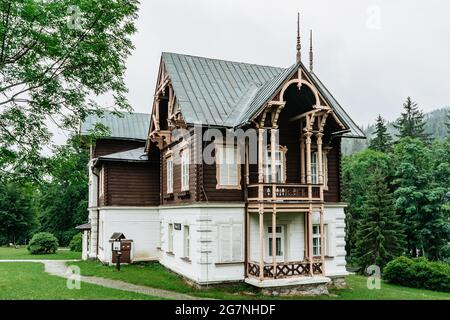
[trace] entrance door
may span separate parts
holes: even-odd
[[[284,226],[281,225],[277,225],[276,228],[275,240],[276,254],[276,260],[281,262],[284,261],[285,256],[284,255],[285,247],[284,249],[285,237],[284,238],[285,233]],[[268,261],[272,261],[272,244],[274,240],[273,237],[272,228],[271,226],[267,228],[268,234],[267,238],[268,240],[266,246],[267,257]]]

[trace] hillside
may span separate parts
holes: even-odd
[[[434,138],[442,139],[448,136],[446,123],[448,122],[448,115],[450,110],[450,106],[445,108],[441,108],[425,114],[426,122],[426,131]],[[363,131],[369,139],[364,140],[358,139],[344,139],[342,145],[342,152],[346,155],[361,151],[367,148],[371,136],[374,131],[374,125],[371,125],[367,127],[362,127]],[[395,138],[397,131],[394,127],[392,122],[388,122],[387,127],[390,134]]]

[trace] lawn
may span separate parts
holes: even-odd
[[[44,265],[40,263],[0,263],[0,300],[149,300],[158,298],[140,294],[119,290],[104,287],[86,283],[81,283],[80,290],[75,289],[71,290],[66,287],[67,280],[59,277],[50,275],[44,272]]]
[[[31,255],[25,247],[19,247],[18,249],[9,247],[0,247],[0,260],[44,260],[66,260],[81,259],[81,253],[77,252],[73,252],[69,250],[60,249],[54,254],[35,255]]]
[[[244,283],[214,287],[202,290],[198,290],[191,287],[179,276],[169,271],[157,263],[150,263],[130,265],[124,265],[119,272],[113,267],[90,261],[75,262],[81,269],[81,274],[87,276],[96,276],[124,281],[140,285],[144,285],[157,288],[175,291],[201,297],[207,297],[221,299],[273,299],[269,297],[257,294],[254,288]],[[386,283],[382,281],[380,290],[371,290],[367,289],[367,278],[362,276],[352,275],[347,277],[348,288],[341,290],[331,292],[331,296],[309,297],[290,297],[290,299],[325,299],[348,300],[409,300],[450,299],[450,293],[439,292],[403,287]]]

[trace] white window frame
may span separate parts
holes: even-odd
[[[229,145],[218,143],[215,145],[216,151],[215,157],[216,159],[216,178],[217,182],[216,189],[241,189],[241,167],[239,159],[239,149],[234,145]],[[224,152],[229,152],[229,150],[234,150],[234,156],[233,154],[234,162],[229,164],[226,160],[228,160],[227,153],[225,156],[225,164],[223,159]],[[230,173],[230,168],[235,165],[235,180]],[[223,174],[225,170],[228,182],[222,179],[224,175]]]
[[[183,255],[185,258],[190,259],[190,226],[188,225],[184,225],[183,230],[184,246],[183,251]]]
[[[280,159],[275,159],[275,166],[279,166],[280,168],[281,177],[280,181],[276,181],[275,183],[286,183],[287,174],[286,171],[286,158],[287,148],[283,146],[279,146],[278,150],[275,150],[276,154],[280,154]],[[271,146],[269,145],[264,154],[263,170],[264,174],[264,183],[271,183],[272,178],[271,161]]]
[[[172,194],[173,192],[173,157],[174,156],[170,155],[166,158],[166,168],[167,184],[166,186],[167,190],[167,194]]]
[[[319,184],[318,159],[318,152],[319,151],[315,150],[311,153],[311,180],[312,184]],[[328,159],[327,152],[322,151],[322,170],[324,186],[326,188],[328,188],[328,184],[327,186],[328,180]]]
[[[174,247],[173,248],[174,242],[174,225],[173,223],[169,223],[168,226],[168,251],[169,253],[173,253]]]
[[[189,189],[189,177],[190,171],[189,173],[190,163],[190,151],[189,147],[185,147],[187,148],[183,148],[180,152],[181,158],[181,168],[180,172],[181,176],[181,191],[188,191]]]
[[[242,224],[232,223],[226,224],[219,224],[219,248],[218,257],[219,263],[238,263],[243,262],[243,257],[244,253],[243,242],[244,235],[243,234],[243,228]],[[224,257],[225,250],[229,250],[229,258]],[[223,238],[228,237],[229,243],[224,244]],[[234,248],[235,242],[238,242],[237,247],[238,252],[235,252]],[[227,245],[228,247],[224,249],[224,245]]]
[[[314,224],[313,227],[312,241],[313,245],[313,257],[316,257],[321,256],[322,250],[324,250],[324,255],[327,255],[327,229],[328,229],[326,224],[323,225],[324,239],[324,244],[321,243],[320,228],[320,224]],[[317,244],[316,246],[315,244],[315,239]]]

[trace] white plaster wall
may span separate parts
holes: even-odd
[[[159,237],[160,233],[159,226],[160,228],[158,208],[140,207],[105,207],[100,209],[99,242],[99,260],[105,263],[111,263],[112,256],[110,238],[114,232],[120,232],[124,234],[127,239],[133,240],[132,249],[132,262],[158,260],[158,249],[160,241]]]
[[[216,204],[196,204],[196,205],[161,207],[159,208],[162,225],[162,237],[160,261],[166,267],[200,284],[227,281],[236,281],[244,279],[244,245],[245,241],[244,232],[244,205]],[[231,223],[242,225],[242,261],[230,264],[219,264],[219,224]],[[183,261],[184,241],[184,233],[183,229],[184,225],[189,225],[190,229],[190,244],[191,250],[190,262]],[[173,255],[168,253],[169,246],[168,239],[168,223],[181,223],[181,230],[174,230],[174,240]]]

